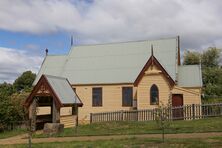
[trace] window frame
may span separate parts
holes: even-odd
[[[129,86],[125,86],[127,87],[122,87],[122,107],[133,107],[133,87]],[[130,104],[126,103],[125,100],[124,95],[125,97],[124,89],[126,89],[129,88],[131,89],[132,96],[131,99]]]
[[[92,90],[92,107],[102,107],[103,105],[103,100],[102,102],[103,98],[103,91],[102,87],[93,87]],[[94,98],[94,93],[96,89],[101,89],[100,99],[98,104],[94,103],[97,102],[93,100],[97,98]]]
[[[150,105],[159,105],[159,89],[157,85],[156,84],[152,84],[154,85],[151,85],[150,90]],[[152,95],[153,89],[152,91],[153,87],[157,88],[156,89],[157,95],[157,100],[158,101],[154,102],[152,100],[153,96],[152,98],[153,93]]]

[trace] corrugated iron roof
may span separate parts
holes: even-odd
[[[67,57],[66,55],[55,55],[57,56],[53,55],[54,56],[50,55],[51,56],[47,56],[44,60],[39,71],[33,84],[34,85],[36,85],[38,81],[42,75],[43,74],[45,74],[57,76],[62,76],[61,73],[61,71],[64,66],[65,61]]]
[[[81,104],[81,102],[77,95],[74,92],[67,79],[65,78],[48,75],[45,75],[45,76],[48,81],[50,85],[53,89],[56,94],[60,100],[62,104]]]
[[[116,83],[133,83],[142,69],[145,64],[151,55],[151,45],[153,45],[154,55],[170,76],[174,80],[176,80],[177,66],[178,41],[176,37],[174,38],[146,41],[126,42],[120,43],[102,44],[92,45],[84,45],[72,47],[68,55],[58,56],[47,56],[44,61],[38,74],[34,84],[35,85],[42,74],[54,75],[68,78],[69,82],[72,84],[93,84]]]
[[[183,87],[202,87],[202,74],[200,65],[182,65],[184,66],[179,66],[178,69],[178,86]]]

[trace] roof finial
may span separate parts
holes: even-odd
[[[45,51],[46,57],[48,54],[48,49],[46,47]]]
[[[153,56],[153,45],[151,43],[151,56]]]
[[[71,37],[71,48],[73,45],[73,34]]]
[[[153,69],[153,56],[154,58],[153,53],[153,45],[151,43],[151,69]]]

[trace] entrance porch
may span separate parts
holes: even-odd
[[[38,82],[32,91],[29,97],[26,99],[25,104],[29,111],[29,118],[32,122],[34,125],[35,129],[41,129],[43,128],[45,123],[59,123],[64,124],[65,127],[70,127],[74,126],[78,124],[78,107],[80,107],[83,105],[81,101],[75,93],[67,79],[59,77],[52,76],[46,75],[42,75]]]

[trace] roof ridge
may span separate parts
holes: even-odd
[[[52,75],[44,74],[46,77],[47,78],[48,77],[60,79],[65,79],[66,80],[68,78],[57,76]]]
[[[174,36],[176,37],[161,38],[154,39],[148,40],[145,39],[137,40],[121,41],[112,42],[98,43],[94,43],[96,44],[92,43],[90,45],[90,43],[75,45],[74,44],[71,48],[71,50],[76,47],[87,46],[103,45],[111,45],[115,44],[128,43],[142,42],[149,41],[157,41],[164,40],[175,39],[179,36]]]

